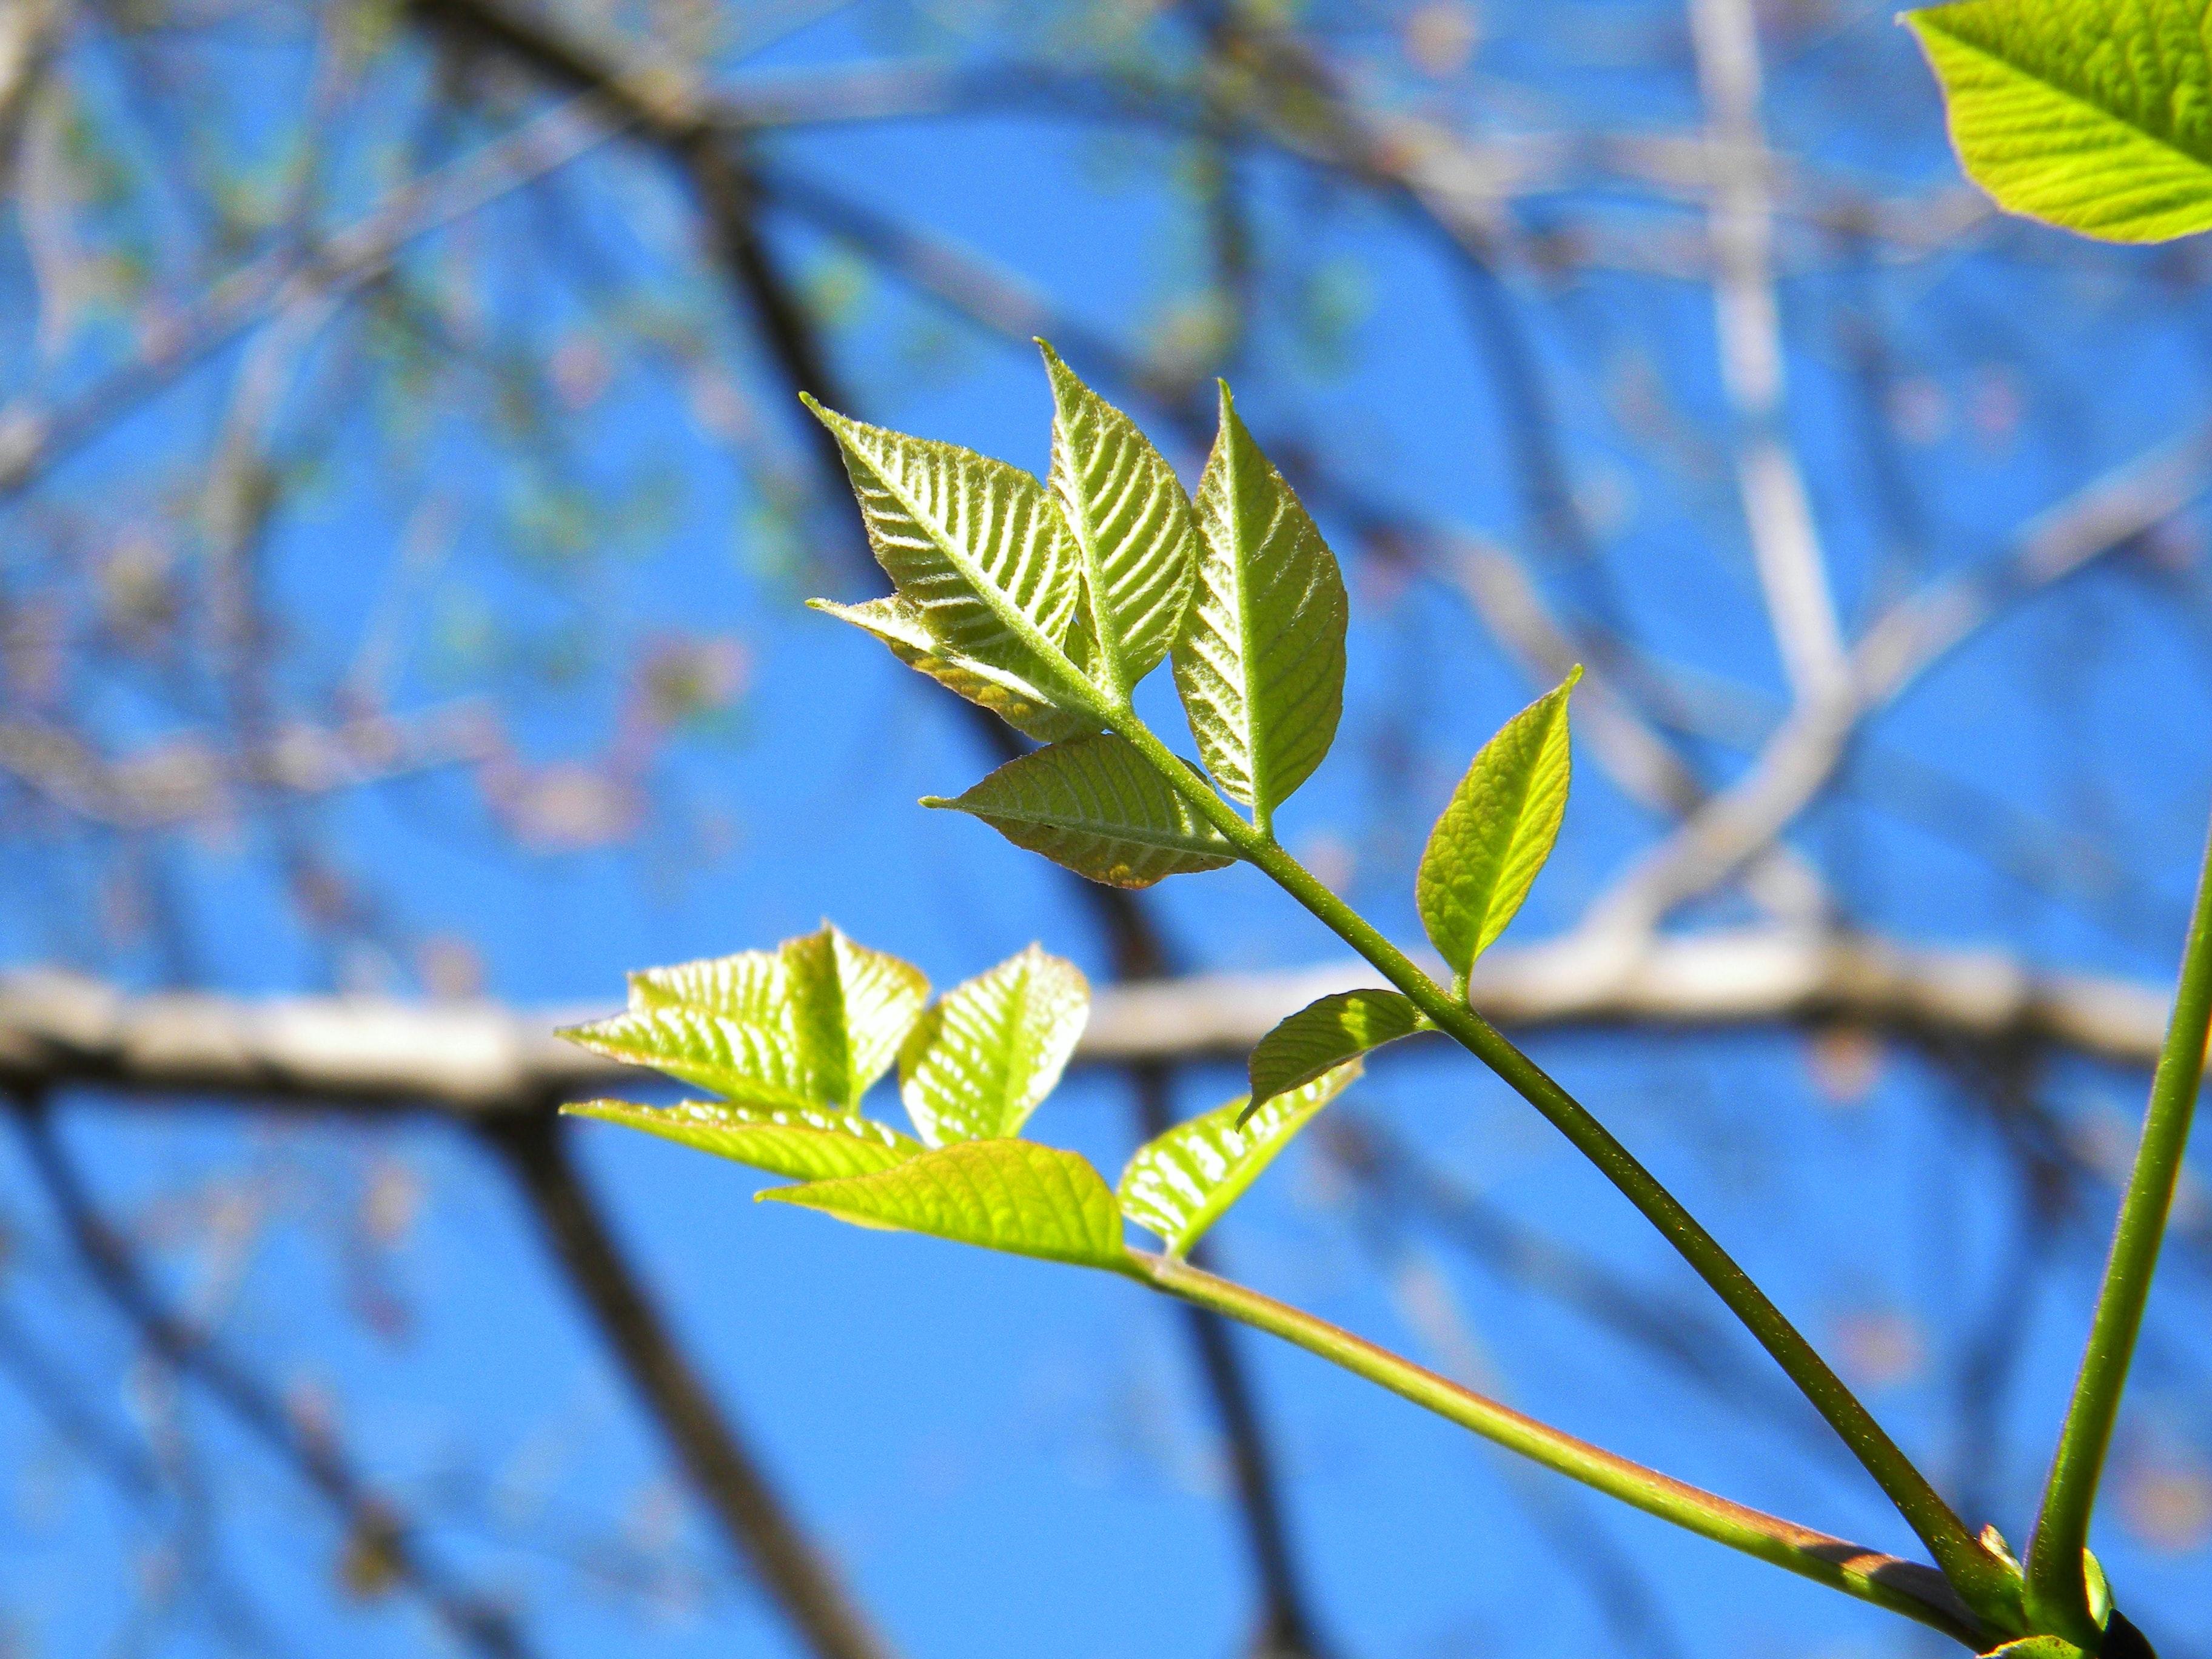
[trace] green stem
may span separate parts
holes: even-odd
[[[2083,1557],[2098,1487],[2154,1272],[2203,1078],[2208,1032],[2212,1030],[2212,843],[2208,843],[2165,1042],[2154,1073],[2136,1158],[2118,1217],[2090,1333],[2048,1480],[2027,1565],[2027,1602],[2032,1613],[2069,1639],[2094,1652],[2103,1638],[2089,1607]]]
[[[1809,1343],[1688,1211],[1592,1114],[1462,1000],[1454,998],[1273,841],[1246,823],[1140,721],[1131,716],[1116,729],[1141,750],[1165,778],[1251,861],[1373,965],[1440,1028],[1488,1066],[1542,1114],[1633,1203],[1745,1325],[1847,1444],[1922,1540],[1969,1607],[1993,1626],[2010,1630],[2020,1620],[2020,1585],[2014,1571],[1981,1544]]]
[[[1160,1290],[1291,1342],[1513,1452],[1686,1529],[1922,1623],[1978,1649],[1989,1638],[1939,1573],[1925,1566],[1872,1551],[1732,1502],[1596,1447],[1470,1390],[1304,1311],[1169,1257],[1138,1254],[1133,1258],[1136,1273]]]

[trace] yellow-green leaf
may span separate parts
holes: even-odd
[[[1053,388],[1055,409],[1049,486],[1076,542],[1085,573],[1087,603],[1085,621],[1096,644],[1094,677],[1115,696],[1123,696],[1167,656],[1189,608],[1196,572],[1197,538],[1189,501],[1170,466],[1128,416],[1098,396],[1066,366],[1049,345],[1039,341]]]
[[[1553,848],[1564,814],[1571,775],[1567,700],[1582,672],[1577,667],[1559,687],[1516,715],[1477,755],[1431,831],[1417,875],[1417,902],[1427,934],[1455,975],[1462,976],[1515,915]]]
[[[1062,518],[1039,480],[1018,467],[952,445],[870,426],[827,410],[808,399],[806,404],[837,440],[878,560],[933,638],[967,659],[1036,686],[1052,706],[1079,709],[1094,699],[1092,690],[1071,665],[1065,652],[1083,592],[1079,554]]]
[[[1032,946],[950,991],[922,1015],[900,1052],[901,1095],[921,1139],[930,1146],[1013,1136],[1057,1083],[1089,1017],[1089,987],[1075,965]]]
[[[1181,1256],[1229,1209],[1304,1125],[1361,1073],[1361,1062],[1356,1059],[1263,1104],[1240,1127],[1249,1103],[1244,1097],[1178,1126],[1138,1150],[1118,1184],[1121,1210],[1129,1219],[1162,1237],[1170,1255]]]
[[[805,1108],[776,1110],[720,1103],[688,1102],[662,1109],[618,1101],[602,1100],[563,1106],[563,1113],[624,1125],[773,1174],[813,1181],[869,1174],[904,1162],[924,1151],[918,1142],[884,1124],[856,1115]]]
[[[1202,760],[1224,792],[1265,820],[1317,767],[1331,744],[1341,712],[1347,605],[1338,564],[1303,505],[1245,428],[1224,383],[1219,396],[1219,433],[1201,479],[1196,506],[1201,545],[1196,595],[1173,652],[1175,679]]]
[[[615,1017],[561,1030],[563,1038],[612,1059],[651,1067],[734,1102],[771,1109],[799,1109],[816,1103],[807,1094],[795,1036],[787,1025],[736,1019],[691,1004],[666,1004],[635,1008]]]
[[[1171,874],[1221,868],[1234,860],[1232,847],[1158,775],[1133,744],[1108,733],[1060,743],[1007,763],[957,799],[924,798],[923,805],[960,810],[981,818],[1016,843],[1097,882],[1126,888],[1146,887]]]
[[[897,957],[859,945],[827,923],[818,933],[785,941],[779,950],[790,991],[791,1014],[805,1085],[810,1097],[855,1109],[869,1087],[888,1069],[928,1000],[928,981],[918,969]]]
[[[811,607],[853,624],[880,639],[900,661],[927,675],[963,698],[993,712],[1017,729],[1041,742],[1049,743],[1101,730],[1101,721],[1083,709],[1063,709],[1054,707],[1041,687],[1019,675],[971,659],[933,636],[917,608],[896,594],[852,606],[821,599],[809,601]]]
[[[2204,0],[1964,0],[1905,14],[1945,89],[1952,139],[1967,173],[2005,209],[2100,239],[2131,242],[2162,240],[2212,228],[2212,20]]]
[[[815,1208],[860,1224],[916,1232],[1009,1253],[1099,1267],[1117,1268],[1127,1262],[1120,1212],[1103,1179],[1081,1155],[1019,1139],[972,1140],[926,1153],[876,1174],[773,1189],[758,1194],[759,1198]]]
[[[1322,998],[1278,1024],[1255,1047],[1249,1059],[1250,1103],[1247,1114],[1264,1106],[1271,1100],[1382,1045],[1434,1027],[1409,999],[1394,990],[1360,989]]]

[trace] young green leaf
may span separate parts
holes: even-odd
[[[923,805],[961,810],[982,819],[1016,843],[1097,882],[1126,888],[1146,887],[1170,874],[1220,868],[1234,860],[1232,847],[1157,774],[1136,747],[1116,735],[1098,735],[1061,743],[1008,762],[957,799],[924,798]]]
[[[930,1146],[1013,1136],[1057,1083],[1088,1018],[1090,989],[1079,969],[1034,945],[948,992],[920,1019],[900,1052],[901,1097],[921,1139]]]
[[[562,1113],[622,1124],[773,1174],[813,1181],[859,1176],[892,1167],[923,1152],[921,1144],[886,1125],[856,1115],[805,1108],[778,1110],[715,1103],[687,1102],[669,1108],[653,1108],[620,1101],[600,1100],[563,1106]]]
[[[1219,432],[1201,480],[1196,507],[1201,545],[1196,597],[1173,652],[1175,678],[1204,763],[1225,793],[1251,807],[1261,824],[1314,771],[1330,747],[1341,711],[1347,606],[1338,564],[1310,515],[1244,428],[1224,383],[1219,394]]]
[[[817,933],[785,941],[779,949],[790,992],[792,1021],[805,1090],[810,1098],[855,1109],[870,1086],[888,1069],[928,1000],[928,981],[920,970],[900,958],[858,945],[827,922]]]
[[[1947,92],[1951,136],[1966,172],[2003,208],[2106,240],[2158,241],[2212,228],[2212,56],[2208,56],[2207,12],[2200,0],[1965,0],[1905,14]]]
[[[1553,848],[1565,811],[1571,769],[1566,704],[1581,671],[1577,667],[1559,686],[1516,715],[1477,755],[1432,830],[1417,874],[1417,902],[1427,934],[1455,975],[1464,979],[1473,961],[1499,935],[1516,913]]]
[[[789,994],[784,963],[778,952],[757,950],[632,972],[627,975],[631,1011],[671,1006],[690,1006],[744,1023],[778,1024]]]
[[[933,637],[965,658],[1034,684],[1055,708],[1085,708],[1096,696],[1064,652],[1083,592],[1079,551],[1041,482],[1011,465],[945,443],[909,436],[851,420],[806,399],[808,406],[837,440],[878,559]]]
[[[948,647],[933,635],[918,609],[907,600],[894,595],[850,606],[823,599],[810,600],[810,607],[859,627],[884,641],[899,660],[931,678],[963,698],[991,711],[1012,726],[1040,742],[1050,743],[1102,730],[1102,723],[1086,710],[1055,708],[1040,685],[1010,671],[980,663]]]
[[[1251,1091],[1246,1117],[1271,1101],[1380,1046],[1435,1027],[1411,1000],[1398,992],[1379,989],[1359,989],[1323,997],[1280,1022],[1261,1040],[1250,1056],[1249,1072]]]
[[[1304,1125],[1358,1076],[1363,1066],[1356,1058],[1261,1106],[1246,1119],[1248,1101],[1242,1097],[1178,1126],[1138,1150],[1118,1185],[1121,1209],[1129,1219],[1162,1237],[1170,1255],[1180,1257],[1229,1209]]]
[[[1189,501],[1170,466],[1127,416],[1097,395],[1066,367],[1049,344],[1039,340],[1051,382],[1055,408],[1049,485],[1077,544],[1085,573],[1090,634],[1097,645],[1094,676],[1117,702],[1167,656],[1188,611],[1196,573],[1198,542]]]
[[[1001,1139],[965,1142],[928,1152],[875,1174],[768,1190],[758,1198],[816,1208],[859,1224],[908,1231],[1018,1255],[1098,1267],[1119,1268],[1128,1260],[1115,1196],[1081,1155],[1021,1140]]]
[[[592,1051],[631,1064],[647,1066],[734,1102],[771,1109],[802,1109],[816,1103],[807,1093],[795,1035],[787,1024],[733,1018],[700,1006],[672,1003],[637,1007],[611,1018],[561,1030],[558,1035]]]

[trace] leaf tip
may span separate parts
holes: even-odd
[[[957,799],[933,795],[919,798],[918,804],[925,808],[959,810],[961,802]]]

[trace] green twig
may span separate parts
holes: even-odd
[[[1468,1389],[1303,1310],[1166,1256],[1133,1254],[1133,1273],[1164,1292],[1284,1339],[1527,1458],[1680,1527],[1921,1623],[1978,1649],[1990,1638],[1942,1577],[1932,1568],[1875,1552],[1732,1502],[1590,1444]]]
[[[1981,1544],[1816,1351],[1692,1214],[1592,1114],[1461,999],[1449,994],[1265,833],[1245,821],[1133,714],[1115,720],[1115,729],[1144,751],[1154,767],[1250,861],[1359,953],[1441,1028],[1492,1068],[1546,1117],[1628,1198],[1717,1294],[1839,1435],[1927,1547],[1936,1562],[1973,1613],[1993,1626],[2010,1632],[2019,1625],[2020,1587],[2016,1572]]]
[[[2103,1639],[2090,1607],[2083,1561],[2090,1520],[2184,1158],[2204,1066],[2208,1031],[2212,1030],[2212,844],[2208,844],[2165,1042],[2154,1074],[2136,1157],[2121,1208],[2087,1342],[2050,1474],[2027,1565],[2027,1606],[2038,1620],[2093,1652]]]

